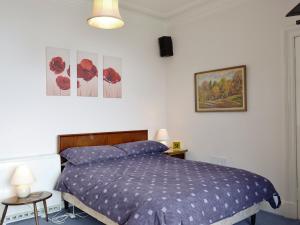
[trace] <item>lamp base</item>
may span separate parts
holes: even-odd
[[[30,185],[19,185],[17,186],[16,187],[16,194],[18,198],[25,198],[29,196],[31,192],[31,190]]]

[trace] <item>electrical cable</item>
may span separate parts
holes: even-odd
[[[64,224],[65,222],[69,217],[68,213],[65,213],[61,215],[58,215],[62,213],[61,211],[57,213],[51,218],[49,218],[50,221],[55,224]]]
[[[69,218],[71,219],[75,219],[77,217],[81,219],[86,218],[88,216],[85,212],[75,213],[75,208],[76,207],[72,206],[72,213],[66,213],[63,211],[61,211],[57,213],[51,218],[49,218],[50,221],[55,224],[64,224]],[[61,214],[62,213],[64,214]]]

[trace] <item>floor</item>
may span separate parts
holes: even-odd
[[[256,225],[300,225],[300,221],[292,220],[279,216],[264,212],[260,212],[257,216],[257,220]],[[92,218],[88,216],[84,218],[77,218],[73,219],[69,218],[62,224],[71,225],[99,225],[103,224],[99,222]],[[28,220],[15,223],[9,224],[12,225],[33,225],[35,224],[33,219]],[[51,222],[47,223],[44,219],[40,219],[40,225],[48,225],[55,224]],[[250,225],[250,220],[245,220],[235,225]],[[50,218],[54,217],[50,214]]]

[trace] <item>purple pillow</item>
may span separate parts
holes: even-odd
[[[122,144],[114,145],[116,147],[123,150],[128,154],[126,155],[150,154],[148,153],[161,153],[169,149],[168,148],[168,147],[163,144],[159,143],[161,142],[151,141],[138,141],[136,142],[131,142]]]
[[[79,165],[92,162],[98,161],[102,161],[112,159],[116,159],[127,156],[126,155],[126,153],[120,149],[112,146],[107,145],[105,146],[95,146],[79,147],[75,147],[69,148],[63,151],[60,155],[74,165]]]

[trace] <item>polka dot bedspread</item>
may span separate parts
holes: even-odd
[[[263,177],[244,170],[220,166],[208,163],[177,159],[163,154],[132,155],[122,158],[80,165],[67,164],[56,185],[56,190],[72,194],[89,207],[108,217],[112,220],[121,225],[208,225],[232,216],[240,211],[264,200],[268,201],[273,208],[280,207],[280,198],[270,181]]]

